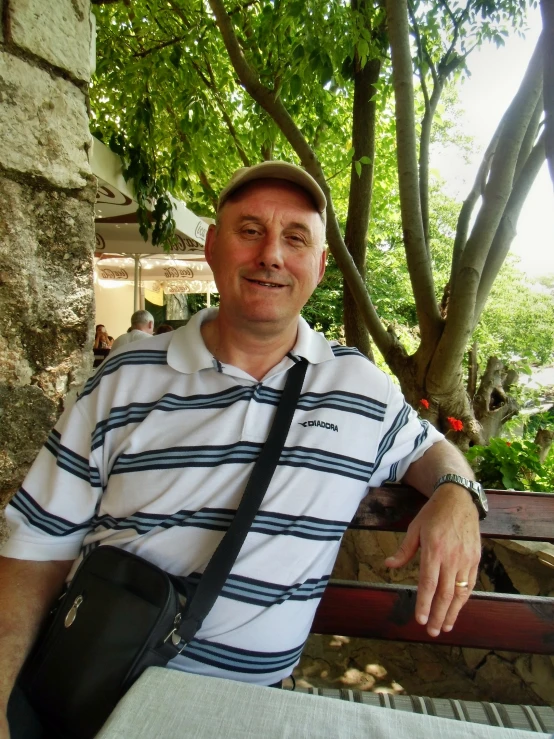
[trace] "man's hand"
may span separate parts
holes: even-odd
[[[403,566],[414,557],[421,547],[419,584],[415,612],[416,620],[423,625],[427,625],[427,632],[432,636],[437,636],[442,631],[451,631],[460,610],[467,601],[475,584],[481,552],[478,510],[469,492],[463,488],[453,483],[442,484],[433,494],[433,486],[443,474],[454,472],[473,479],[471,468],[458,450],[446,441],[440,441],[428,449],[422,457],[411,465],[403,480],[428,496],[429,500],[410,524],[408,531],[397,552],[384,563],[389,567],[398,568]],[[465,587],[455,583],[468,583]]]

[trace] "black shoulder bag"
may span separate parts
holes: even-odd
[[[303,360],[289,370],[286,383],[271,429],[254,467],[232,523],[213,554],[200,581],[195,587],[184,577],[172,576],[146,560],[116,547],[100,545],[83,560],[59,605],[50,626],[28,660],[22,674],[21,685],[45,724],[55,729],[57,735],[69,739],[88,739],[97,733],[120,699],[148,666],[162,666],[182,652],[199,628],[214,604],[230,572],[271,480],[286,439],[308,364]]]

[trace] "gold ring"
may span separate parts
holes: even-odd
[[[469,584],[468,581],[456,581],[455,584],[456,587],[465,588],[467,588]]]

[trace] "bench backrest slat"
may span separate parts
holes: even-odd
[[[487,537],[516,539],[554,543],[554,494],[510,491],[487,490],[490,512],[486,519],[480,523],[482,535]],[[350,528],[394,531],[406,531],[409,524],[427,499],[412,488],[399,484],[372,489],[361,503],[351,524]]]
[[[442,633],[436,638],[429,636],[424,627],[415,622],[414,613],[417,588],[408,586],[384,586],[332,580],[327,587],[313,623],[312,632],[326,634],[416,642],[544,654],[554,654],[554,598],[513,596],[503,594],[475,592],[461,612],[452,632]]]

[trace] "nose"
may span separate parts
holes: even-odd
[[[283,267],[284,261],[284,256],[283,245],[278,234],[268,231],[260,244],[260,248],[257,257],[257,265],[265,269],[279,269]]]

